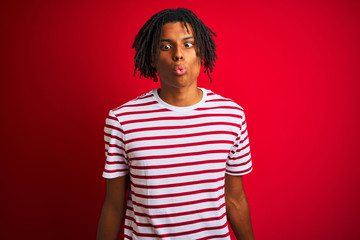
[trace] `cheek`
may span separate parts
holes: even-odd
[[[195,74],[199,74],[200,72],[201,66],[201,62],[199,58],[198,58],[194,61],[193,66],[194,66],[193,70]]]
[[[160,73],[166,71],[167,67],[167,65],[165,61],[163,59],[159,58],[157,64],[155,66],[156,70],[159,74],[160,71]]]

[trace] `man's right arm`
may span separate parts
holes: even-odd
[[[107,191],[106,196],[102,210],[98,228],[97,240],[113,240],[117,239],[119,231],[123,222],[126,210],[126,192],[128,187],[129,181],[129,175],[124,176],[111,179],[107,179]]]

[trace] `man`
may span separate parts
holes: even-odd
[[[105,128],[106,162],[103,177],[107,178],[107,192],[99,224],[98,239],[116,239],[124,219],[124,238],[129,239],[230,239],[228,221],[238,239],[253,239],[248,203],[243,189],[242,176],[252,171],[252,165],[244,111],[239,105],[208,90],[197,87],[197,79],[203,64],[208,75],[212,71],[216,57],[214,40],[211,34],[215,35],[192,11],[185,9],[167,9],[156,14],[149,19],[137,34],[133,46],[136,52],[135,59],[135,69],[142,75],[155,81],[160,78],[161,88],[153,90],[121,106],[110,111]]]

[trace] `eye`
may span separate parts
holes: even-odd
[[[187,48],[191,48],[194,44],[190,42],[186,42],[188,43],[185,43],[185,47]]]
[[[171,48],[172,47],[168,44],[163,45],[161,46],[161,50],[167,50]]]

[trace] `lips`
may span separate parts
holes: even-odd
[[[185,74],[186,73],[186,69],[185,67],[181,65],[176,65],[178,66],[175,66],[173,70],[176,75],[180,76]]]

